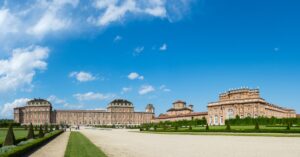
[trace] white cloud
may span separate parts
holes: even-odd
[[[82,93],[84,94],[79,93],[72,95],[79,101],[83,101],[98,100],[100,101],[105,100],[111,99],[115,97],[115,95],[113,94],[105,94],[99,93],[90,92],[86,93]]]
[[[161,50],[159,51],[163,51],[167,50],[167,44],[165,42],[159,49]]]
[[[81,71],[79,72],[72,72],[69,74],[69,78],[70,77],[76,78],[77,81],[82,82],[86,82],[96,80],[97,78],[90,73],[88,72]]]
[[[16,99],[12,102],[4,104],[2,109],[1,110],[1,115],[0,117],[3,118],[12,118],[13,116],[13,109],[17,107],[25,106],[27,102],[27,101],[31,100],[27,98],[19,98],[21,99]]]
[[[118,41],[122,40],[122,36],[117,35],[114,39],[114,42],[118,42]]]
[[[49,101],[53,104],[67,104],[66,100],[62,99],[59,98],[54,95],[52,95],[48,97],[47,100]]]
[[[0,92],[6,92],[4,91],[14,90],[25,87],[26,86],[27,88],[31,88],[32,84],[31,84],[34,77],[36,73],[36,71],[40,70],[44,70],[47,68],[47,64],[45,60],[47,59],[49,53],[49,49],[45,47],[35,46],[29,46],[31,47],[14,49],[12,52],[12,56],[10,58],[6,59],[0,60]]]
[[[277,52],[281,50],[277,47],[275,48],[274,49],[275,52]]]
[[[153,86],[149,85],[145,85],[141,86],[141,87],[139,91],[139,94],[142,95],[148,94],[148,93],[156,91],[155,90],[155,88]]]
[[[128,92],[132,91],[132,88],[130,87],[123,87],[121,93],[122,94],[128,93]]]
[[[128,79],[133,80],[139,79],[140,80],[144,80],[144,76],[141,75],[135,72],[131,72],[128,76]]]
[[[165,92],[171,92],[171,90],[170,89],[165,86],[167,85],[161,85],[159,89]]]
[[[48,37],[54,37],[65,38],[69,33],[69,36],[82,35],[82,32],[91,31],[98,31],[98,27],[103,28],[115,23],[120,23],[132,20],[140,20],[152,18],[158,18],[172,22],[182,18],[185,14],[189,12],[190,5],[194,0],[178,0],[174,1],[160,0],[145,0],[141,1],[137,0],[94,0],[82,2],[78,0],[31,0],[29,1],[5,1],[0,8],[0,44],[1,48],[8,45],[10,48],[18,44],[35,44]]]
[[[137,46],[134,50],[134,55],[138,55],[144,51],[144,47],[142,46],[138,47]]]

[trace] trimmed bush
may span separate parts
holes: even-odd
[[[50,125],[50,132],[54,131],[53,130],[53,125]]]
[[[40,138],[44,137],[44,133],[42,127],[42,125],[40,125],[39,133],[38,137],[39,135],[39,139]]]
[[[291,130],[290,123],[288,123],[287,128],[287,130]]]
[[[31,122],[29,128],[28,132],[27,139],[33,139],[34,137],[34,132],[32,123]]]
[[[231,127],[229,123],[227,123],[226,126],[226,130],[229,131],[231,130]]]
[[[27,130],[28,129],[27,125],[24,125],[24,129]]]
[[[59,130],[59,125],[56,125],[55,128],[55,130]]]
[[[206,126],[205,130],[208,131],[209,131],[209,125],[207,123]]]
[[[49,132],[48,127],[48,125],[46,123],[44,126],[44,132],[47,133]]]
[[[18,157],[23,156],[29,152],[30,152],[36,149],[40,146],[41,146],[47,142],[53,139],[62,133],[62,131],[57,131],[50,133],[46,136],[42,138],[35,139],[31,141],[25,143],[25,144],[12,148],[6,152],[2,154],[0,154],[1,157]]]
[[[39,126],[35,125],[35,131],[38,131],[38,127]]]
[[[4,140],[3,146],[6,146],[15,145],[16,143],[15,135],[14,134],[12,125],[10,125],[6,135],[5,142]]]
[[[189,129],[189,131],[192,131],[192,126],[190,124]]]
[[[260,128],[259,129],[259,125],[258,121],[256,121],[255,126],[255,130],[259,130]]]

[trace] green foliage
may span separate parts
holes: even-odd
[[[44,132],[47,133],[49,132],[48,128],[48,124],[45,124],[44,127]]]
[[[50,125],[50,132],[54,131],[53,130],[53,125]]]
[[[192,126],[190,124],[189,129],[191,132],[192,130]]]
[[[287,130],[290,130],[291,128],[290,122],[287,126]]]
[[[42,125],[40,125],[39,133],[38,136],[39,138],[43,138],[44,137],[44,133],[42,127]]]
[[[209,131],[209,125],[207,123],[206,126],[205,130],[208,131]]]
[[[255,126],[255,130],[259,130],[260,129],[258,121],[256,121]]]
[[[51,133],[50,133],[46,136],[42,138],[35,139],[31,141],[13,148],[3,154],[0,155],[2,157],[17,157],[24,156],[24,154],[29,154],[27,153],[35,149],[44,144],[50,140],[56,137],[62,133],[62,131],[56,131]]]
[[[6,146],[15,145],[16,143],[15,135],[14,134],[12,125],[10,125],[6,135],[5,142],[4,140],[3,146]]]
[[[27,130],[28,130],[28,129],[27,125],[24,125],[24,129]]]
[[[38,127],[39,126],[35,125],[35,129],[33,130],[38,131]]]
[[[8,128],[10,124],[11,125],[14,127],[20,127],[20,123],[13,122],[15,121],[11,119],[1,119],[0,122],[0,128]]]
[[[59,130],[59,125],[56,125],[55,128],[55,130]]]
[[[32,123],[31,122],[29,128],[28,132],[27,139],[33,139],[34,137],[34,132]]]
[[[243,118],[236,117],[235,119],[227,119],[225,123],[229,122],[231,126],[246,126],[255,125],[257,120],[260,125],[278,125],[285,126],[290,123],[300,125],[300,118],[280,118],[270,117],[272,118],[265,117],[261,117],[253,118],[249,117]]]
[[[226,130],[229,131],[231,130],[231,127],[229,123],[227,123],[226,126]]]

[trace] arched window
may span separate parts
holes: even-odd
[[[227,119],[231,119],[234,118],[234,113],[233,109],[228,109],[227,115]]]

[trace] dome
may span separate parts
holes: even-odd
[[[47,100],[38,98],[39,99],[34,98],[36,99],[33,99],[27,102],[27,105],[30,106],[51,106],[51,103],[48,101]]]
[[[117,107],[133,107],[133,105],[130,101],[123,99],[116,99],[112,101],[108,106],[109,107],[114,107],[112,106]]]

